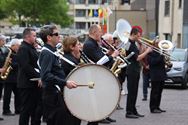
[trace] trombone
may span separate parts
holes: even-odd
[[[174,60],[178,60],[176,58],[171,55],[170,56],[167,52],[171,51],[171,49],[172,51],[174,47],[172,43],[173,42],[171,42],[167,40],[163,40],[159,41],[158,46],[157,48],[154,44],[154,42],[158,39],[152,40],[150,40],[146,38],[142,37],[140,39],[141,43],[147,46],[147,47],[151,47],[153,50],[154,51],[159,53],[163,55],[167,58],[173,59]]]
[[[163,55],[167,58],[174,59],[172,60],[177,60],[176,58],[171,55],[170,56],[167,52],[171,51],[172,49],[173,51],[174,45],[172,44],[173,43],[167,40],[162,40],[158,43],[158,47],[155,47],[154,45],[154,41],[147,39],[143,37],[140,38],[141,43],[147,46],[148,47],[154,48],[153,49],[153,50]],[[116,28],[117,35],[124,44],[127,44],[131,30],[132,29],[131,26],[128,21],[127,21],[123,19],[120,19],[118,20],[116,25],[117,29]]]

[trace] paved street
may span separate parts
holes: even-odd
[[[113,113],[111,117],[117,120],[117,122],[112,124],[111,122],[111,125],[187,125],[188,123],[188,90],[181,90],[177,88],[165,88],[163,92],[162,103],[161,108],[167,110],[167,112],[166,113],[158,114],[151,114],[148,107],[149,105],[149,101],[142,101],[142,91],[141,86],[140,84],[139,93],[139,94],[137,102],[137,108],[140,114],[145,114],[145,116],[144,118],[134,119],[128,119],[124,117],[125,115],[125,109],[123,110],[117,110]],[[14,116],[5,117],[5,116],[0,115],[2,117],[6,120],[2,121],[0,121],[0,125],[18,125],[18,115]],[[122,96],[121,99],[121,106],[125,107],[126,97],[127,96]],[[2,102],[1,100],[0,107],[0,111],[2,114]],[[86,122],[82,122],[82,125],[86,125]],[[12,111],[14,111],[13,108],[13,106],[11,106]],[[13,102],[13,98],[11,102],[12,104]],[[45,123],[44,123],[41,125],[45,125]]]

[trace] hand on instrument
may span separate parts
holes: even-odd
[[[114,51],[110,49],[105,53],[108,55],[112,55]]]
[[[149,53],[153,51],[151,47],[148,47],[146,50],[147,53]]]
[[[69,89],[76,88],[77,86],[76,82],[72,81],[68,81],[67,80],[66,85]]]
[[[42,86],[42,81],[40,80],[38,80],[38,87],[41,88]]]
[[[6,69],[4,68],[0,68],[0,73],[4,73]]]
[[[116,57],[120,54],[118,50],[115,50],[112,54],[111,56],[114,57]]]

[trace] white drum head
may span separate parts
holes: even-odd
[[[78,87],[74,89],[68,89],[66,86],[64,89],[64,96],[65,102],[68,108],[73,115],[79,119],[92,122],[93,121],[98,121],[107,117],[115,110],[120,98],[120,88],[119,83],[117,79],[114,74],[109,71],[108,69],[103,66],[99,65],[90,64],[78,68],[72,71],[69,75],[67,79],[68,80],[72,80],[77,82],[77,84],[81,85],[90,84],[91,82],[94,83],[94,88],[92,89],[87,86]]]

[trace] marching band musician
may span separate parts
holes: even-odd
[[[116,36],[111,35],[113,34],[106,33],[106,34],[102,36],[104,40],[114,47],[115,49],[119,44],[119,42]],[[123,86],[122,85],[125,80],[126,74],[125,75],[126,71],[126,67],[125,67],[123,68],[122,68],[120,73],[118,75],[118,79],[120,83],[121,87],[120,85],[121,92],[123,90]],[[117,108],[119,110],[120,110],[124,109],[120,106],[119,102]],[[112,66],[114,62],[113,60],[111,66]],[[109,51],[112,52],[114,51]]]
[[[5,68],[3,68],[3,65],[5,61],[6,56],[5,55],[3,49],[4,43],[5,45],[5,40],[6,40],[4,35],[0,35],[0,73],[5,72]],[[0,78],[0,101],[2,97],[3,83],[4,81]],[[0,117],[0,121],[1,121],[4,119]]]
[[[150,69],[151,86],[150,103],[150,109],[151,113],[157,113],[166,112],[166,111],[161,109],[160,106],[162,94],[164,83],[164,82],[166,78],[166,73],[165,66],[164,55],[161,54],[155,51],[151,52],[148,56],[148,61]],[[155,42],[155,46],[157,46],[159,41],[158,40]]]
[[[100,44],[102,34],[102,30],[100,26],[95,24],[93,25],[89,28],[89,36],[87,40],[85,42],[83,46],[83,51],[87,56],[90,59],[94,62],[97,63],[99,63],[99,61],[103,62],[99,64],[103,64],[106,66],[110,63],[109,62],[113,60],[113,57],[115,57],[119,55],[119,51],[117,50],[113,52],[109,57],[109,55],[105,55],[102,51],[102,50],[99,44]]]
[[[81,46],[81,45],[79,41],[76,37],[70,36],[66,37],[65,37],[63,41],[63,45],[64,57],[66,58],[77,65],[79,65],[80,61],[80,57],[81,53],[80,54]],[[63,61],[63,65],[62,65],[64,69],[65,73],[65,76],[67,76],[75,67],[65,61]],[[71,116],[69,116],[71,124],[69,125],[79,125],[81,124],[81,120],[75,117],[69,112],[68,114]]]
[[[141,100],[146,101],[147,101],[148,90],[150,77],[149,68],[148,59],[148,55],[144,57],[140,62],[142,66],[142,73],[143,87],[143,99]],[[137,43],[140,53],[140,54],[144,52],[147,47],[148,46],[143,45],[139,39]],[[139,31],[142,36],[143,29],[142,31],[142,28],[140,26],[134,26],[131,28],[137,28]]]
[[[83,51],[90,60],[91,58],[91,61],[95,62],[95,63],[107,66],[112,63],[110,62],[114,60],[112,59],[120,54],[119,53],[118,50],[114,51],[111,55],[105,55],[102,51],[102,49],[99,44],[100,44],[101,41],[102,31],[101,27],[99,25],[93,24],[89,29],[89,36],[87,40],[85,42],[83,46]],[[87,124],[89,125],[98,125],[98,122],[91,122],[89,123]],[[110,121],[105,119],[105,120],[100,121],[103,123],[110,123]]]
[[[71,61],[77,65],[79,65],[80,61],[80,57],[81,53],[80,54],[81,46],[81,45],[79,41],[76,37],[70,36],[66,37],[63,40],[63,47],[64,57]],[[64,61],[63,60],[63,65],[66,77],[71,71],[71,69],[72,71],[75,67],[68,63]]]
[[[35,112],[38,104],[39,92],[39,88],[40,88],[42,83],[41,82],[40,80],[36,81],[32,81],[29,79],[34,78],[38,78],[39,76],[39,72],[35,69],[38,69],[37,61],[38,59],[38,54],[35,47],[34,46],[35,44],[36,34],[35,30],[29,27],[27,28],[25,28],[23,32],[23,40],[17,53],[18,68],[18,72],[17,81],[18,82],[17,86],[19,89],[20,96],[21,102],[21,108],[19,120],[19,125],[27,125],[29,124],[29,120],[31,117],[31,125],[34,125],[35,123]]]
[[[52,25],[51,25],[41,29],[40,34],[41,39],[42,39],[45,44],[40,54],[39,59],[39,64],[41,72],[40,73],[41,78],[43,85],[43,95],[44,113],[47,119],[47,125],[69,125],[70,121],[69,120],[69,115],[67,114],[68,110],[66,106],[61,92],[66,85],[69,89],[77,87],[76,83],[73,81],[66,81],[65,78],[65,74],[63,68],[61,59],[55,54],[56,50],[56,46],[60,41],[60,37],[56,26]]]
[[[132,52],[136,53],[128,60],[129,60],[131,64],[127,66],[127,87],[128,91],[127,100],[126,111],[126,115],[124,115],[128,118],[135,118],[144,117],[144,115],[142,115],[137,112],[136,105],[137,96],[138,90],[138,86],[139,82],[140,74],[141,67],[139,61],[143,59],[146,55],[152,51],[152,49],[151,48],[147,48],[142,54],[139,54],[139,50],[137,46],[136,47],[136,42],[138,41],[141,34],[137,28],[132,28],[130,35],[129,40],[127,44],[127,45],[131,45],[127,48],[129,49],[126,51],[128,55]]]
[[[11,60],[11,64],[9,65],[13,68],[12,69],[9,74],[5,80],[4,89],[3,106],[3,115],[5,115],[9,116],[14,115],[14,113],[12,113],[10,109],[10,104],[11,94],[13,91],[14,95],[14,100],[15,114],[18,114],[20,113],[20,102],[19,91],[17,87],[17,79],[18,67],[17,58],[17,54],[16,54],[18,50],[21,43],[19,40],[20,39],[12,39],[10,42],[10,47],[11,51],[12,51],[10,56]]]

